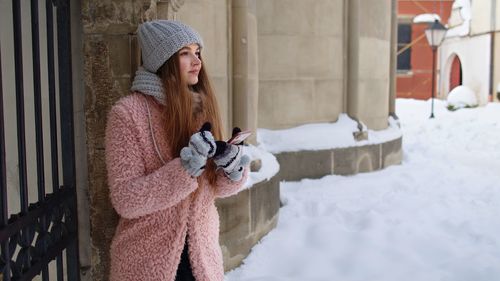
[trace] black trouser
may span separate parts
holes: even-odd
[[[180,263],[177,270],[175,281],[196,281],[193,275],[192,270],[189,259],[187,236],[186,238],[184,248],[182,253]]]

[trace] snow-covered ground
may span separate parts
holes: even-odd
[[[280,280],[315,281],[331,280],[348,281],[438,281],[500,281],[500,104],[489,104],[485,107],[448,112],[445,108],[447,103],[436,101],[436,119],[428,119],[431,102],[397,99],[397,113],[401,120],[404,156],[402,165],[393,166],[381,171],[351,176],[327,176],[318,180],[306,180],[281,184],[282,207],[277,228],[272,231],[254,247],[242,266],[226,274],[226,281],[276,281]]]

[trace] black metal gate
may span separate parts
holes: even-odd
[[[12,34],[12,42],[0,42],[12,44],[9,48],[0,49],[0,210],[0,241],[1,245],[0,270],[1,280],[79,280],[78,260],[77,217],[73,117],[70,17],[70,0],[11,0],[12,15],[11,24],[0,26],[0,32]],[[16,165],[9,166],[9,159],[15,159]],[[6,139],[15,138],[16,142],[6,143]],[[16,132],[14,138],[7,130]],[[14,112],[14,118],[9,117],[9,112]],[[11,60],[13,55],[13,65],[5,61]],[[11,175],[15,169],[15,178]],[[14,204],[17,209],[13,212]],[[5,102],[11,100],[16,102]]]

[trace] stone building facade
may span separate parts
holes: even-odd
[[[437,62],[437,81],[438,97],[443,99],[447,98],[454,85],[453,79],[458,71],[460,78],[458,84],[465,86],[474,92],[479,105],[483,106],[492,101],[500,102],[500,59],[498,55],[500,48],[500,3],[496,1],[472,1],[468,0],[460,1],[455,0],[447,24],[449,29],[443,42],[440,46]]]

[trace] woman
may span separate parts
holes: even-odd
[[[248,156],[242,156],[241,147],[221,141],[221,122],[215,96],[211,87],[201,59],[202,40],[198,33],[188,26],[176,21],[157,20],[139,25],[138,37],[142,52],[143,65],[137,72],[131,89],[133,94],[120,99],[109,112],[106,133],[106,160],[111,201],[120,218],[111,246],[111,265],[110,280],[160,280],[164,281],[183,280],[224,280],[221,250],[219,244],[219,218],[214,203],[215,198],[228,196],[237,192],[245,181],[247,174]]]

